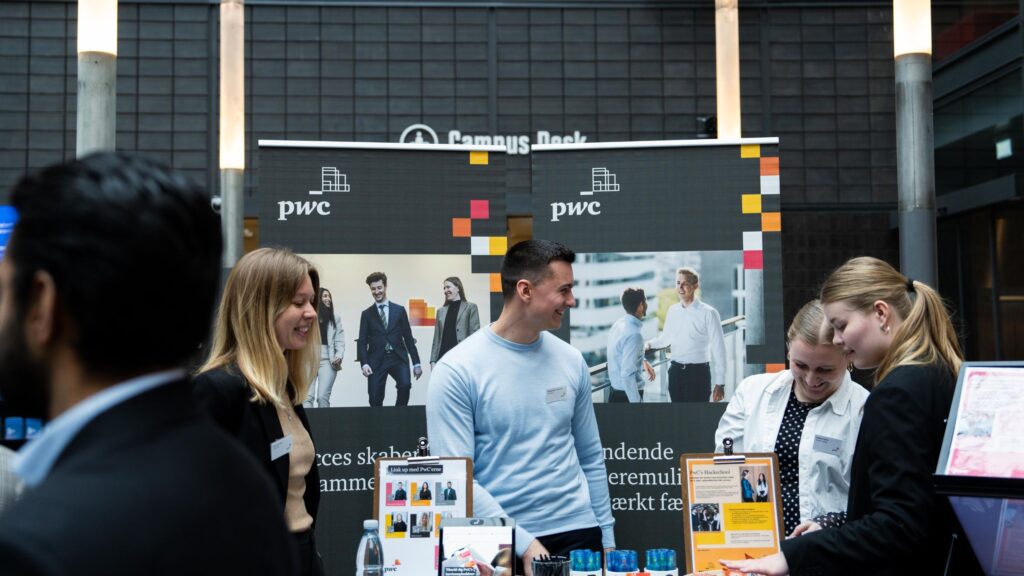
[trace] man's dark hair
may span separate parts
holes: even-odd
[[[14,272],[14,298],[20,307],[28,305],[34,275],[41,270],[53,276],[58,296],[58,315],[71,321],[57,325],[58,337],[65,336],[88,371],[109,376],[120,376],[179,365],[195,353],[209,332],[219,279],[222,243],[220,221],[210,205],[210,197],[202,188],[157,161],[118,153],[101,153],[50,167],[21,179],[12,191],[11,202],[19,215],[5,256],[12,261]]]
[[[369,285],[378,281],[382,281],[384,286],[387,286],[387,277],[385,273],[381,272],[373,272],[367,276],[366,280],[366,284]]]
[[[645,299],[645,291],[640,288],[630,287],[625,289],[621,297],[621,302],[626,312],[633,315],[636,312],[637,308]]]
[[[548,264],[555,261],[561,261],[571,264],[575,261],[575,254],[572,250],[557,242],[546,240],[533,239],[520,242],[509,249],[504,257],[500,272],[503,298],[507,301],[513,297],[516,291],[516,285],[520,279],[525,279],[535,284],[539,283],[549,276]]]

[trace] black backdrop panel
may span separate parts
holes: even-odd
[[[471,218],[471,200],[488,200],[488,217],[473,219],[473,236],[506,236],[504,153],[485,153],[488,164],[472,164],[469,151],[338,148],[319,148],[260,146],[259,192],[261,245],[288,246],[299,253],[358,254],[468,254],[469,238],[453,236],[452,218]],[[325,178],[330,189],[333,185],[347,191],[324,190]],[[335,168],[339,174],[324,174],[324,168]]]
[[[681,147],[588,149],[536,152],[532,155],[534,228],[534,237],[560,240],[579,252],[627,252],[681,250],[739,250],[743,248],[741,230],[760,229],[760,214],[742,214],[741,197],[745,194],[759,194],[759,160],[740,158],[739,146],[688,146]],[[580,194],[593,190],[594,170],[604,168],[613,178],[597,173],[598,182],[618,185],[618,190]],[[776,147],[764,145],[761,154],[777,154]],[[571,215],[570,210],[579,211],[587,204],[583,214]],[[598,210],[591,207],[593,202],[600,202]]]

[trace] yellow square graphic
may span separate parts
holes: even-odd
[[[765,213],[762,213],[762,232],[777,232],[781,231],[781,216],[779,212],[769,212]]]
[[[489,254],[493,256],[504,255],[507,250],[507,237],[490,237]]]
[[[489,161],[489,156],[487,151],[471,151],[469,161],[471,165],[488,165]]]
[[[760,194],[744,194],[742,197],[742,214],[756,214],[761,212],[761,198]]]
[[[760,158],[760,145],[741,145],[741,158]]]

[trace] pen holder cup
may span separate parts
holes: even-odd
[[[570,576],[570,562],[569,558],[562,556],[553,555],[549,556],[543,556],[532,559],[533,572],[534,576]]]

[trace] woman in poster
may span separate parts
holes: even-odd
[[[962,356],[955,331],[941,297],[929,285],[909,279],[881,260],[865,257],[852,259],[833,272],[822,288],[821,297],[828,321],[835,330],[835,342],[843,347],[856,368],[874,368],[876,383],[865,411],[853,461],[847,522],[843,526],[810,532],[782,541],[781,553],[754,560],[721,561],[727,568],[771,575],[810,573],[845,574],[976,574],[981,572],[965,538],[953,538],[958,527],[946,497],[935,495],[932,474],[935,470]]]
[[[852,381],[846,369],[848,363],[842,348],[832,343],[832,328],[826,324],[822,304],[815,300],[804,305],[795,316],[786,334],[790,368],[781,372],[751,376],[741,382],[720,421],[715,437],[717,451],[722,452],[722,440],[732,437],[735,452],[776,452],[778,459],[785,534],[789,534],[803,521],[814,521],[818,527],[842,523],[847,504],[853,454],[864,405],[868,394],[865,389]],[[757,495],[760,499],[761,483],[759,478]],[[764,497],[767,502],[767,484],[765,480]]]
[[[392,532],[407,532],[407,525],[405,521],[402,513],[395,513],[393,517]]]
[[[756,502],[768,502],[768,487],[766,477],[764,473],[760,473],[757,480],[756,489]]]
[[[332,388],[338,373],[341,369],[345,350],[344,331],[339,314],[335,311],[331,294],[328,289],[321,287],[317,297],[318,305],[318,322],[321,340],[320,364],[315,385],[311,385],[303,404],[305,408],[312,408],[315,395],[317,407],[321,408],[330,407],[330,399]]]
[[[432,493],[429,487],[429,482],[425,481],[420,485],[420,489],[418,495],[418,499],[421,501],[430,501],[432,498]]]
[[[445,304],[437,311],[430,363],[434,364],[448,351],[471,334],[478,330],[480,326],[479,313],[476,304],[465,300],[465,293],[461,280],[455,276],[444,279],[443,288]]]
[[[197,402],[227,433],[236,437],[256,458],[274,481],[286,523],[293,535],[300,554],[301,574],[315,576],[325,573],[312,536],[319,502],[319,476],[314,462],[315,448],[302,402],[318,366],[320,353],[319,333],[315,325],[319,274],[311,263],[287,250],[264,248],[249,253],[239,260],[228,276],[218,314],[210,356],[196,376],[194,392]],[[280,445],[283,438],[291,438],[290,447]]]

